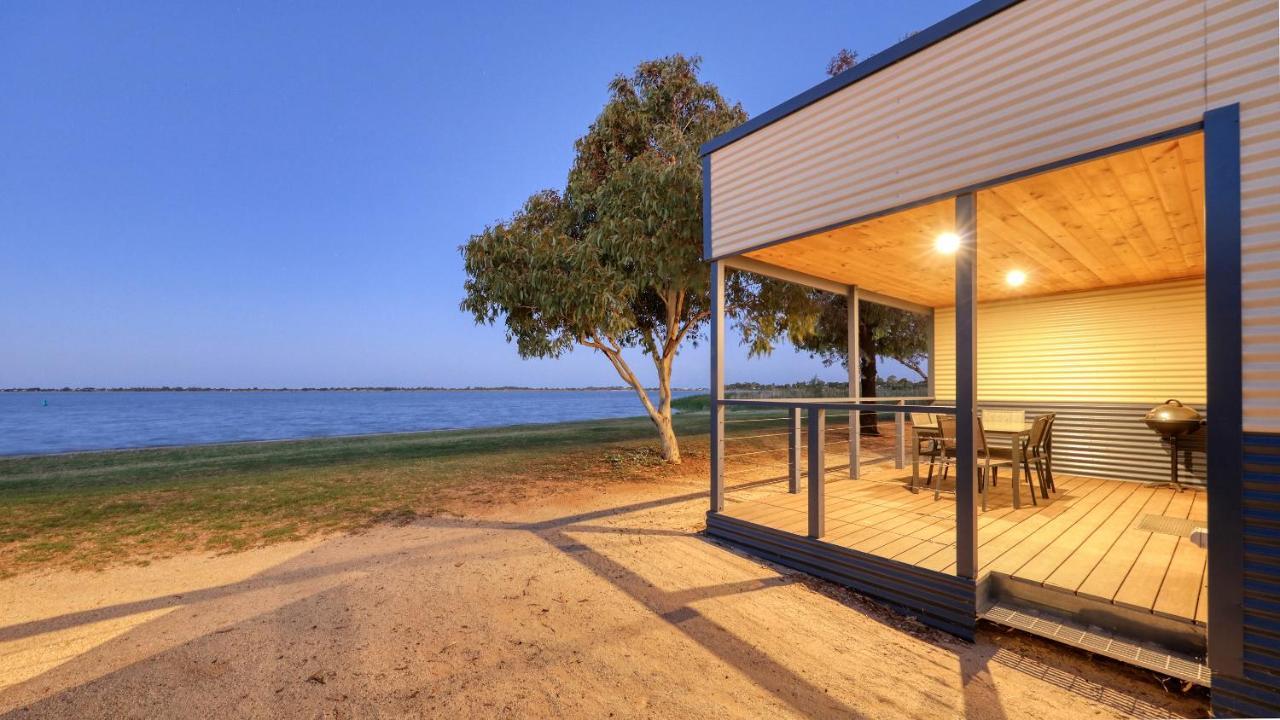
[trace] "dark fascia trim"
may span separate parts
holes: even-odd
[[[703,258],[710,257],[712,250],[711,201],[711,156],[703,156],[701,160],[702,180],[702,218],[703,240]]]
[[[701,155],[707,155],[834,93],[976,24],[1022,1],[1018,0],[980,0],[937,23],[913,35],[842,72],[703,144],[700,149]]]
[[[1243,677],[1244,629],[1244,452],[1242,378],[1242,238],[1240,121],[1239,104],[1212,109],[1204,114],[1205,172],[1205,252],[1207,405],[1215,420],[1207,425],[1206,465],[1214,469],[1213,481],[1208,484],[1209,503],[1208,518],[1213,535],[1209,548],[1209,617],[1208,662],[1214,673]]]
[[[1067,167],[1150,144],[1198,132],[1204,129],[1204,122],[1199,121],[1189,124],[1040,165],[898,205],[893,207],[841,221],[714,257],[710,256],[710,228],[709,224],[710,208],[704,196],[704,258],[709,262],[747,253],[810,236],[835,230],[968,193],[972,193],[1017,180]],[[704,157],[704,188],[709,188],[708,176]]]

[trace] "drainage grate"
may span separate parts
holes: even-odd
[[[1050,618],[1030,614],[1006,605],[996,604],[981,615],[983,619],[1056,641],[1117,660],[1158,672],[1206,687],[1210,686],[1211,673],[1207,666],[1189,657],[1165,652],[1122,639],[1101,631],[1084,629]]]
[[[1136,529],[1140,530],[1189,538],[1195,529],[1205,527],[1205,523],[1201,521],[1150,514],[1146,514]]]

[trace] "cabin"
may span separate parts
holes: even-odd
[[[703,145],[704,253],[711,273],[711,478],[707,533],[759,556],[849,586],[959,637],[972,638],[980,622],[1010,627],[1209,687],[1218,716],[1280,716],[1280,56],[1275,0],[983,0]],[[905,395],[860,396],[860,363],[850,363],[848,397],[731,397],[724,392],[725,282],[731,272],[793,283],[847,298],[850,358],[861,357],[858,321],[872,304],[914,314],[927,333],[927,389]]]

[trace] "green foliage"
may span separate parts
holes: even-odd
[[[702,395],[692,395],[679,398],[673,400],[672,405],[673,409],[678,412],[705,412],[710,410],[710,397],[707,393]]]
[[[523,357],[557,357],[578,344],[601,352],[636,393],[660,432],[664,458],[678,462],[679,454],[671,428],[670,379],[673,360],[685,337],[695,337],[708,316],[708,271],[701,261],[702,191],[700,144],[747,120],[741,106],[726,102],[715,87],[698,79],[699,59],[676,55],[640,64],[631,76],[617,76],[610,85],[610,100],[585,135],[575,143],[576,156],[563,193],[547,190],[534,194],[511,219],[486,228],[461,247],[467,279],[461,307],[482,324],[504,323],[508,339]],[[628,347],[639,347],[653,362],[658,376],[659,404],[655,407],[621,353]]]
[[[482,323],[504,322],[508,336],[523,357],[557,357],[576,343],[614,348],[639,346],[652,355],[662,355],[667,343],[682,338],[706,319],[707,270],[701,262],[701,170],[698,145],[746,120],[743,109],[724,100],[714,86],[697,80],[698,59],[678,55],[640,64],[631,77],[619,76],[610,84],[610,101],[575,147],[577,152],[564,194],[548,190],[534,194],[510,220],[486,228],[461,247],[467,277],[462,308]]]

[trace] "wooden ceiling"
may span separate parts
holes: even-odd
[[[1203,204],[1203,141],[1198,133],[1032,176],[978,192],[978,300],[984,301],[1045,295],[1204,276]],[[933,307],[954,305],[954,257],[934,250],[936,236],[954,227],[954,203],[949,199],[744,254],[762,262]],[[1020,287],[1009,286],[1005,276],[1012,270],[1023,270],[1028,280]]]

